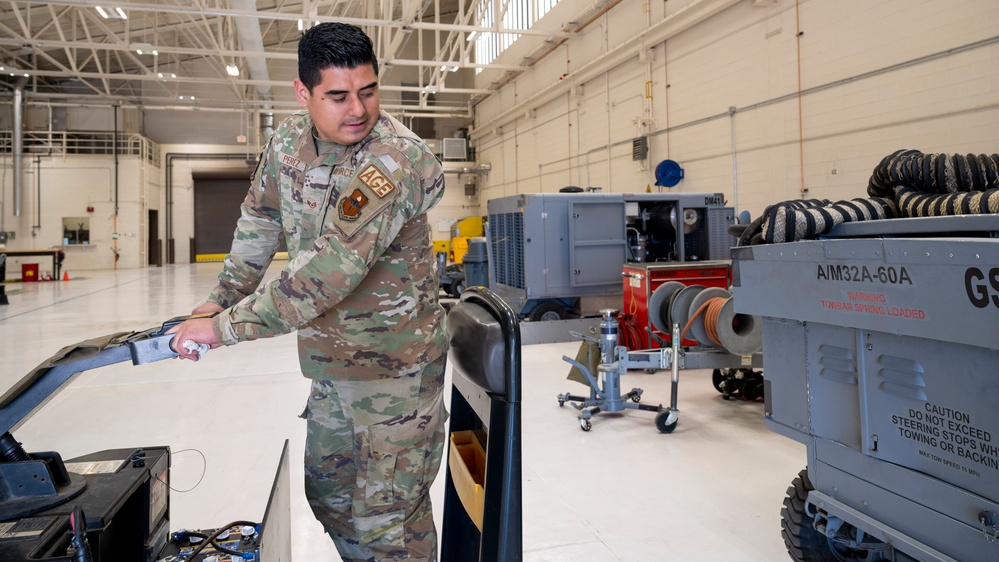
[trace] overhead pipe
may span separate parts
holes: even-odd
[[[22,77],[15,83],[13,106],[13,156],[13,191],[14,217],[20,217],[22,213],[23,188],[22,181],[22,159],[24,150],[23,145],[23,86],[27,83],[28,77]]]
[[[119,260],[118,235],[119,193],[119,176],[118,129],[118,107],[116,104],[113,108],[114,118],[113,147],[112,147],[114,167],[114,203],[113,226],[113,244],[112,249],[114,257],[113,269],[117,270],[117,264]]]

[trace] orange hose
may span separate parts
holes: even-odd
[[[724,297],[715,297],[709,299],[702,304],[700,306],[689,319],[681,332],[680,337],[681,342],[684,340],[685,336],[697,318],[703,314],[705,330],[709,339],[714,343],[720,346],[722,345],[718,337],[717,329],[718,319],[721,311],[725,303],[728,299]]]

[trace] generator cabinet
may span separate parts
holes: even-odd
[[[489,265],[492,289],[521,316],[535,320],[565,318],[572,313],[596,313],[600,306],[593,310],[580,310],[579,299],[590,298],[603,303],[598,297],[614,297],[613,302],[619,305],[622,292],[621,274],[624,263],[680,262],[710,260],[727,260],[735,239],[726,229],[734,222],[734,213],[720,193],[695,193],[671,194],[558,193],[554,194],[523,194],[488,200]]]
[[[876,556],[838,559],[995,561],[999,559],[999,332],[999,216],[966,216],[875,221],[840,225],[823,239],[734,248],[733,253],[733,290],[736,312],[763,315],[763,340],[767,366],[765,373],[765,423],[770,429],[807,445],[807,474],[812,486],[805,507],[821,537],[844,551],[867,550]]]

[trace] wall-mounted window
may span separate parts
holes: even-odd
[[[88,245],[90,242],[90,217],[63,217],[63,245]]]

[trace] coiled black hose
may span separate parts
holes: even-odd
[[[844,222],[890,218],[999,213],[999,154],[953,154],[925,154],[916,150],[899,150],[885,157],[874,170],[868,184],[868,198],[831,203],[827,200],[788,201],[770,206],[740,234],[739,245],[785,242],[812,238],[829,232],[833,227]]]
[[[980,191],[999,188],[999,154],[970,154],[966,155],[924,154],[916,150],[899,150],[885,157],[874,170],[869,181],[868,194],[874,197],[895,197],[897,188],[906,187],[928,194],[941,194]]]

